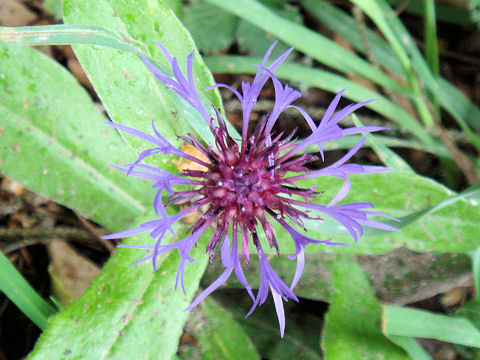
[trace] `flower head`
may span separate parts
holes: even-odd
[[[180,281],[184,293],[183,276],[186,264],[195,260],[188,255],[200,236],[211,226],[215,229],[205,249],[211,260],[217,248],[221,247],[221,259],[225,270],[221,276],[201,293],[186,310],[191,309],[226,281],[233,271],[254,301],[248,317],[258,305],[265,303],[270,290],[276,308],[282,337],[285,324],[283,300],[298,300],[293,291],[301,276],[305,264],[304,248],[311,243],[332,246],[349,246],[329,239],[324,240],[312,239],[294,229],[295,224],[306,231],[303,220],[323,221],[319,216],[311,216],[312,211],[325,214],[337,221],[357,240],[362,236],[364,226],[390,230],[395,228],[369,218],[369,216],[386,216],[366,209],[374,206],[369,203],[336,204],[347,195],[351,187],[349,175],[378,173],[389,170],[378,166],[365,166],[345,163],[362,147],[365,137],[338,161],[319,170],[310,171],[305,165],[318,157],[303,151],[307,147],[316,143],[324,159],[322,143],[353,134],[370,132],[385,129],[381,127],[359,127],[342,130],[338,122],[369,101],[353,104],[334,113],[343,91],[336,95],[317,126],[304,109],[291,104],[302,95],[287,85],[283,86],[273,73],[290,53],[291,48],[267,67],[266,63],[275,43],[269,48],[252,83],[243,81],[240,92],[224,84],[214,85],[230,89],[242,103],[243,117],[241,139],[235,139],[230,135],[222,114],[215,107],[211,115],[202,105],[193,80],[193,52],[187,56],[187,77],[181,72],[176,58],[171,56],[163,46],[157,43],[172,68],[173,78],[164,74],[143,56],[144,62],[159,80],[182,97],[202,115],[213,133],[214,142],[206,145],[190,133],[180,139],[194,147],[203,156],[193,156],[176,148],[159,133],[152,122],[153,135],[118,124],[108,123],[114,128],[149,142],[154,146],[141,152],[134,163],[117,169],[129,175],[151,180],[157,191],[153,203],[158,219],[146,222],[135,228],[104,237],[119,238],[149,231],[155,243],[151,245],[120,245],[126,247],[150,250],[149,254],[135,264],[151,260],[155,271],[158,254],[177,248],[181,259],[175,289]],[[297,268],[290,287],[277,275],[267,260],[259,232],[263,232],[269,246],[280,255],[280,249],[272,222],[276,222],[288,232],[297,250],[289,259],[297,261]],[[281,113],[290,107],[299,111],[311,129],[311,134],[301,141],[292,141],[294,134],[274,133],[273,128]],[[312,188],[301,188],[297,182],[309,178],[319,178],[331,176],[343,179],[344,183],[328,204],[317,204],[313,202],[318,193]],[[252,135],[248,134],[250,116],[261,90],[269,79],[274,83],[275,102],[272,112],[261,116]],[[188,168],[176,175],[141,162],[156,153],[183,158],[202,167]],[[190,213],[201,208],[203,214],[182,239],[169,244],[162,244],[167,231],[175,235],[172,225]],[[244,275],[241,260],[247,267],[250,260],[250,242],[255,246],[260,263],[260,285],[255,297]],[[187,208],[172,216],[166,215],[165,206],[187,204]],[[162,196],[164,189],[170,194],[165,205]],[[231,240],[227,235],[230,230]]]

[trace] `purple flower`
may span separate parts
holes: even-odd
[[[292,224],[306,230],[302,219],[323,220],[317,216],[311,216],[312,212],[322,213],[336,220],[352,235],[356,244],[364,226],[394,231],[398,229],[368,218],[372,216],[387,217],[382,214],[364,209],[374,207],[369,203],[352,203],[337,205],[351,190],[349,175],[378,173],[390,170],[377,166],[365,166],[345,163],[362,147],[365,137],[338,161],[319,170],[310,171],[305,165],[318,157],[303,151],[309,145],[316,144],[324,158],[322,143],[353,134],[370,132],[385,129],[381,127],[359,127],[343,129],[338,126],[339,121],[369,101],[350,105],[334,113],[343,92],[336,95],[317,126],[304,109],[291,104],[302,95],[287,85],[283,86],[273,73],[291,52],[291,48],[267,67],[266,63],[275,43],[268,50],[252,83],[242,82],[242,93],[224,84],[214,85],[230,89],[242,103],[243,117],[241,139],[237,140],[231,137],[220,111],[213,107],[213,117],[202,105],[193,81],[193,52],[187,56],[187,77],[181,72],[176,58],[171,56],[163,46],[157,43],[172,68],[173,78],[167,76],[142,56],[145,63],[158,79],[182,97],[201,114],[209,126],[214,138],[214,144],[205,144],[191,134],[180,139],[196,148],[204,160],[188,154],[176,148],[159,133],[152,122],[153,135],[148,134],[119,124],[109,123],[112,127],[151,143],[152,147],[141,152],[134,163],[117,169],[129,175],[151,180],[157,191],[153,203],[157,218],[132,229],[106,236],[107,239],[120,238],[146,232],[155,240],[153,245],[119,245],[149,251],[148,255],[135,264],[151,260],[155,271],[157,255],[176,248],[181,258],[175,288],[180,283],[184,291],[183,277],[186,264],[195,260],[188,255],[201,235],[212,225],[215,229],[206,249],[211,261],[217,247],[221,246],[221,260],[225,270],[221,276],[201,293],[186,310],[191,309],[225,282],[233,271],[254,302],[248,317],[258,305],[264,304],[271,290],[279,321],[281,336],[283,337],[285,322],[283,300],[298,300],[293,291],[301,276],[305,264],[304,248],[311,243],[333,246],[348,246],[347,244],[310,238],[295,230]],[[269,246],[280,254],[275,231],[271,223],[276,221],[289,233],[297,251],[288,258],[297,261],[297,267],[291,285],[287,286],[271,267],[265,254],[257,231],[263,231]],[[289,107],[298,110],[312,130],[309,136],[298,142],[291,141],[295,134],[273,133],[273,128],[280,114]],[[344,183],[327,205],[312,203],[318,193],[313,188],[300,188],[296,181],[331,176],[343,179]],[[260,92],[270,78],[274,84],[275,103],[271,113],[262,116],[252,134],[248,135],[249,119]],[[141,162],[156,153],[182,158],[202,166],[202,170],[190,168],[176,175]],[[176,236],[172,225],[190,213],[205,208],[202,216],[186,233],[186,237],[170,244],[163,244],[164,235],[169,232]],[[260,263],[260,285],[255,297],[244,275],[241,260],[247,267],[250,260],[250,240],[256,248]],[[187,208],[172,216],[167,215],[162,197],[164,189],[169,193],[167,205],[189,204]],[[232,239],[226,236],[231,229]]]

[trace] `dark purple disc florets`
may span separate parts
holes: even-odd
[[[262,117],[243,150],[230,135],[222,116],[216,110],[218,127],[211,121],[211,130],[215,138],[216,149],[205,148],[192,136],[184,139],[211,161],[205,171],[185,169],[182,175],[204,181],[201,187],[187,191],[173,193],[170,203],[178,204],[199,196],[192,204],[209,207],[190,231],[195,232],[214,219],[216,220],[216,229],[207,247],[211,260],[218,245],[223,240],[231,225],[235,229],[240,231],[242,242],[241,258],[248,264],[250,258],[249,251],[249,237],[253,239],[255,245],[258,246],[257,226],[259,222],[271,247],[280,253],[274,230],[266,218],[266,214],[278,219],[286,217],[301,225],[300,217],[308,217],[305,213],[294,208],[284,196],[301,195],[305,200],[316,195],[314,189],[304,189],[296,187],[294,183],[285,179],[287,172],[301,172],[308,171],[304,164],[318,158],[305,153],[294,159],[281,158],[280,153],[291,147],[290,141],[294,133],[281,141],[282,132],[272,140],[265,132],[265,126],[268,115]]]
[[[172,68],[173,78],[167,76],[142,55],[144,62],[157,78],[189,103],[206,121],[214,137],[214,143],[206,145],[190,134],[182,139],[196,149],[202,156],[193,156],[177,148],[161,135],[152,123],[153,135],[120,124],[108,123],[114,128],[153,144],[155,146],[142,151],[135,162],[124,167],[115,167],[126,174],[150,180],[157,191],[152,203],[158,219],[146,222],[135,228],[106,236],[107,239],[118,238],[149,232],[155,244],[119,246],[149,250],[149,254],[138,261],[136,265],[151,260],[155,271],[158,254],[177,248],[181,260],[177,274],[175,290],[180,282],[184,292],[183,276],[186,264],[195,260],[188,255],[202,234],[213,224],[215,229],[206,248],[211,260],[217,247],[221,245],[221,260],[225,270],[222,275],[202,292],[186,310],[190,310],[226,281],[233,271],[254,302],[248,316],[259,305],[265,302],[269,293],[273,295],[282,337],[285,324],[282,300],[298,300],[293,291],[301,276],[305,262],[304,249],[310,244],[322,244],[332,246],[349,246],[344,243],[334,243],[331,238],[320,240],[309,237],[290,226],[295,225],[306,231],[302,217],[321,222],[324,214],[336,221],[357,241],[366,226],[392,231],[398,230],[393,227],[368,218],[372,216],[387,216],[370,210],[374,205],[367,203],[340,203],[351,189],[350,175],[385,172],[389,169],[377,166],[363,166],[346,162],[362,147],[365,137],[338,161],[321,169],[309,171],[304,165],[318,158],[304,151],[311,145],[317,145],[322,161],[324,157],[322,143],[354,134],[372,132],[385,128],[370,126],[343,129],[338,126],[339,121],[370,101],[354,104],[335,111],[344,90],[336,95],[317,125],[302,108],[291,104],[302,94],[287,85],[283,86],[273,73],[293,49],[287,51],[267,67],[266,63],[275,43],[269,48],[252,83],[242,82],[241,92],[221,83],[215,86],[230,89],[241,101],[243,112],[241,138],[237,140],[231,137],[220,111],[214,108],[214,116],[208,113],[198,95],[193,79],[193,52],[187,56],[186,76],[181,70],[176,59],[161,45],[157,44]],[[285,235],[291,237],[296,249],[288,258],[297,262],[296,270],[290,286],[286,285],[269,264],[258,231],[263,232],[270,246],[280,256],[280,248],[272,223],[278,223]],[[273,135],[272,130],[280,114],[287,108],[294,108],[303,116],[312,132],[302,141],[292,142],[294,133]],[[251,113],[262,88],[269,79],[274,83],[275,101],[272,112],[261,117],[252,135],[248,137],[248,127]],[[345,180],[335,195],[326,205],[312,202],[317,193],[314,188],[302,188],[301,182],[310,178],[318,178],[319,183],[324,176],[332,176]],[[175,175],[153,166],[142,163],[144,159],[157,154],[179,157],[198,166],[189,166],[180,174]],[[240,259],[248,265],[250,238],[256,248],[260,266],[260,283],[256,297],[244,275]],[[200,209],[204,215],[187,231],[187,236],[172,243],[164,244],[165,235],[169,232],[176,236],[172,226],[181,219]],[[162,197],[164,190],[170,194],[167,204],[184,204],[189,206],[172,216],[167,215]]]

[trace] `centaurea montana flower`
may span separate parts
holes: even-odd
[[[312,210],[326,214],[343,225],[356,242],[363,233],[363,225],[392,231],[396,228],[368,218],[371,216],[387,216],[368,209],[374,206],[369,203],[336,204],[348,194],[351,187],[349,175],[385,172],[386,168],[378,166],[364,166],[346,163],[364,143],[365,137],[338,161],[319,170],[310,171],[305,165],[318,157],[303,151],[307,146],[317,144],[324,159],[322,143],[354,134],[376,131],[385,128],[368,126],[343,129],[338,126],[338,122],[368,102],[349,105],[335,113],[342,91],[334,97],[318,126],[303,109],[291,104],[302,95],[287,85],[283,86],[273,74],[290,53],[290,49],[266,67],[266,63],[275,43],[269,48],[252,83],[242,81],[241,92],[224,84],[214,85],[231,90],[240,100],[243,110],[242,138],[237,140],[231,137],[220,111],[213,107],[214,117],[203,106],[195,87],[193,77],[193,51],[188,55],[186,63],[187,74],[182,73],[176,58],[171,56],[163,46],[157,44],[172,68],[173,78],[168,77],[143,56],[146,65],[158,79],[183,98],[199,112],[209,126],[215,140],[213,144],[205,145],[191,133],[181,139],[198,150],[204,160],[176,148],[159,133],[152,122],[154,136],[119,124],[109,123],[112,127],[153,144],[152,148],[142,151],[134,163],[117,169],[127,174],[153,181],[152,187],[158,189],[153,203],[158,219],[146,222],[135,228],[106,236],[107,239],[121,238],[149,231],[155,241],[154,245],[120,245],[126,247],[150,250],[149,254],[135,264],[151,260],[155,271],[157,255],[176,248],[181,258],[175,286],[180,282],[185,294],[183,279],[186,263],[195,261],[188,254],[208,227],[216,226],[206,249],[211,261],[217,247],[221,245],[221,261],[226,270],[192,302],[186,310],[192,309],[227,280],[233,271],[254,301],[248,317],[258,305],[263,304],[271,290],[283,338],[285,320],[282,300],[298,300],[293,291],[304,269],[304,248],[311,243],[333,246],[348,246],[347,244],[310,238],[295,230],[292,223],[306,230],[302,219],[322,219],[308,215]],[[269,264],[257,231],[262,229],[270,247],[280,254],[272,221],[276,222],[288,232],[297,251],[288,258],[298,261],[291,286],[286,285]],[[294,132],[285,136],[281,133],[275,134],[272,130],[280,114],[287,108],[295,108],[304,117],[312,132],[303,141],[293,142]],[[299,188],[295,181],[330,176],[343,179],[344,183],[327,206],[310,202],[318,193],[313,188]],[[177,175],[142,163],[143,159],[156,154],[163,154],[182,158],[202,166],[204,170],[186,169]],[[261,116],[252,135],[248,135],[249,120],[260,92],[270,78],[274,84],[275,102],[271,113]],[[168,231],[175,235],[172,225],[187,215],[202,208],[206,209],[202,216],[187,232],[187,237],[170,244],[164,244],[163,239]],[[260,285],[255,297],[244,275],[241,260],[248,266],[250,259],[250,238],[256,248],[260,264]],[[165,189],[169,193],[168,204],[189,204],[189,207],[172,216],[167,215],[161,195]],[[188,190],[175,190],[176,185],[191,185]],[[231,229],[231,239],[226,235]]]

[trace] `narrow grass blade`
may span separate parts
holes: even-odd
[[[411,358],[413,360],[434,360],[428,353],[414,338],[403,336],[389,335],[391,336],[387,336],[388,339],[397,345],[403,348]]]
[[[61,25],[30,26],[24,27],[0,27],[0,41],[9,44],[13,44],[27,46],[54,45],[61,45],[82,44],[106,46],[126,51],[137,53],[134,47],[121,39],[113,33],[105,29],[99,27],[80,25]]]
[[[472,254],[473,272],[474,287],[475,295],[475,301],[479,302],[480,304],[480,247]]]
[[[385,16],[378,5],[376,0],[366,0],[364,1],[352,0],[353,3],[364,11],[378,27],[389,42],[401,65],[408,81],[411,90],[413,94],[413,98],[412,99],[420,118],[426,127],[433,127],[433,118],[423,98],[420,85],[415,73],[413,64],[407,53],[402,45],[401,39],[397,33],[393,30]]]
[[[49,317],[55,313],[54,309],[34,290],[16,269],[0,251],[0,290],[33,322],[42,330],[46,327]]]
[[[371,16],[378,26],[382,25],[381,29],[386,37],[392,36],[403,40],[398,42],[403,48],[405,53],[411,60],[416,72],[421,79],[427,90],[437,97],[443,106],[454,118],[458,124],[469,138],[473,145],[480,151],[480,137],[472,131],[465,120],[456,109],[449,102],[444,100],[447,96],[439,87],[438,83],[429,68],[424,58],[411,37],[407,30],[385,0],[371,0],[365,3],[356,0],[358,4],[362,4],[362,8]]]
[[[437,35],[436,16],[436,8],[434,0],[424,0],[424,28],[426,60],[433,75],[438,80],[440,74],[439,69],[439,59]],[[434,95],[431,98],[436,118],[440,120],[440,114],[438,98]]]
[[[216,0],[207,0],[208,2],[216,5],[234,14],[268,32],[278,39],[282,40],[323,64],[331,67],[337,70],[350,74],[355,74],[366,78],[373,82],[408,96],[411,95],[411,91],[400,84],[375,67],[359,57],[347,51],[326,37],[315,32],[303,26],[288,20],[276,14],[263,5],[259,2],[254,0],[238,0],[234,2],[230,1]]]
[[[383,333],[387,335],[394,335],[423,338],[436,339],[442,341],[463,345],[475,347],[480,347],[480,331],[468,319],[457,317],[450,317],[445,315],[435,314],[427,311],[410,308],[387,305],[383,307],[382,326]]]
[[[439,77],[439,59],[438,48],[436,20],[436,15],[435,0],[424,0],[424,16],[425,38],[425,43],[426,59],[431,71],[435,77]]]
[[[415,70],[422,81],[426,89],[439,98],[440,106],[452,115],[465,120],[473,129],[480,131],[480,109],[473,104],[469,99],[454,86],[444,79],[440,78],[437,83],[432,75],[421,54],[413,43],[409,34],[400,22],[397,21],[397,25],[395,31],[400,31],[401,38],[408,41],[408,47],[414,54],[413,60],[415,64]],[[361,34],[358,30],[358,25],[353,17],[328,2],[321,2],[314,0],[301,0],[301,5],[322,24],[343,37],[358,51],[365,54],[367,50]],[[382,67],[397,75],[402,74],[402,67],[389,45],[375,32],[367,28],[366,31],[366,37],[372,51],[373,55],[378,61]]]
[[[472,26],[472,21],[469,14],[468,9],[457,6],[452,1],[451,5],[441,3],[437,2],[436,6],[437,14],[438,19],[443,22],[460,25],[466,27]],[[409,12],[413,14],[421,16],[424,12],[424,0],[413,0],[406,3],[402,0],[388,0],[392,7],[397,8],[400,6],[406,10],[403,11]]]

